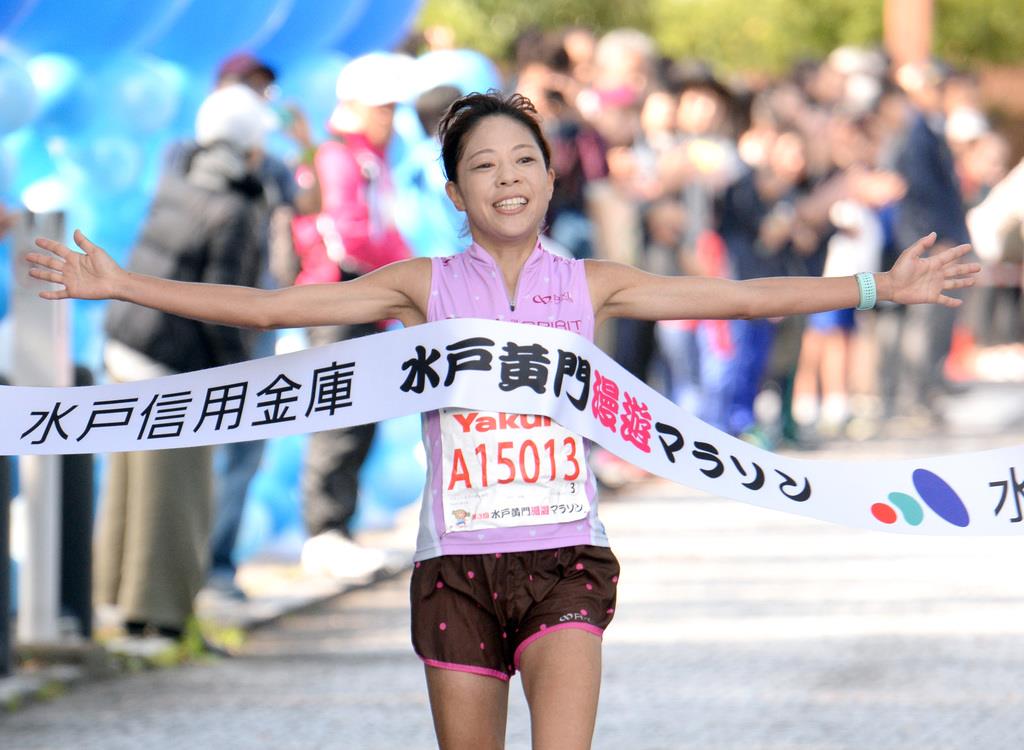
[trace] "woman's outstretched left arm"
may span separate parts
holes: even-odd
[[[740,281],[694,276],[669,277],[653,275],[625,265],[604,261],[587,261],[587,275],[597,320],[620,317],[648,320],[694,319],[764,318],[856,307],[861,303],[860,287],[855,277],[773,277]],[[925,251],[934,244],[935,234],[923,238],[904,251],[890,270],[874,274],[878,300],[909,304],[933,303],[954,307],[962,301],[944,293],[953,290],[973,286],[980,264],[959,262],[971,249],[969,245],[961,245],[924,257]]]
[[[74,237],[81,253],[53,240],[41,238],[35,242],[43,252],[28,253],[25,259],[32,265],[28,275],[57,286],[39,293],[44,299],[115,299],[130,302],[187,318],[225,325],[260,329],[362,323],[394,318],[408,325],[423,322],[430,281],[430,260],[420,258],[397,262],[351,281],[328,284],[315,284],[267,290],[241,286],[179,281],[134,273],[122,268],[101,248],[76,231]]]

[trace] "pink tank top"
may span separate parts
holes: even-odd
[[[475,554],[537,550],[584,544],[608,547],[607,535],[597,515],[596,483],[587,463],[589,443],[546,417],[447,409],[423,414],[423,437],[429,469],[421,512],[416,561],[449,554]],[[485,318],[568,330],[593,340],[594,317],[583,261],[565,259],[551,254],[538,245],[523,267],[513,301],[509,299],[498,265],[484,249],[475,243],[462,254],[432,259],[432,276],[427,321],[464,317]]]

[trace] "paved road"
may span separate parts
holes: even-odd
[[[919,538],[854,531],[705,496],[666,483],[650,481],[606,502],[602,511],[623,564],[618,615],[606,637],[605,680],[595,748],[621,750],[1018,750],[1024,746],[1024,585],[1021,580],[1023,550],[1017,538]],[[254,634],[241,657],[150,673],[84,686],[49,704],[33,706],[0,719],[0,746],[6,750],[55,749],[292,748],[423,749],[434,747],[420,666],[408,646],[408,609],[404,577],[358,591]],[[975,448],[998,444],[1024,444],[1024,432],[858,446],[861,458]],[[528,748],[527,713],[516,683],[510,712],[508,748]]]

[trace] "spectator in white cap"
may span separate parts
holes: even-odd
[[[390,139],[394,106],[415,96],[415,61],[409,56],[392,53],[371,53],[351,60],[340,72],[336,83],[337,105],[329,121],[329,129],[335,133],[363,133],[372,142],[379,146],[386,146]]]
[[[214,90],[202,103],[196,115],[195,128],[195,140],[202,147],[208,147],[223,141],[246,154],[262,149],[266,135],[275,126],[275,116],[264,101],[248,86],[241,84],[234,84]]]
[[[173,450],[111,454],[106,474],[95,552],[94,597],[99,608],[115,616],[130,637],[180,638],[191,614],[194,598],[206,579],[213,512],[212,447],[198,447]],[[196,149],[190,150],[181,169],[166,170],[128,264],[133,272],[157,273],[182,281],[254,286],[258,282],[265,204],[262,184],[256,175],[270,122],[264,101],[248,87],[238,84],[216,90],[200,105],[195,124]],[[208,324],[152,310],[141,311],[116,300],[108,308],[104,362],[112,381],[129,381],[241,362],[251,357],[249,334],[239,329]]]
[[[249,486],[259,469],[264,451],[264,441],[243,441],[215,447],[215,514],[211,544],[211,560],[209,577],[201,597],[215,605],[222,600],[245,600],[245,593],[236,583],[236,565],[234,554]],[[256,174],[262,183],[267,209],[261,252],[262,286],[268,288],[292,285],[298,268],[291,241],[290,225],[299,205],[314,211],[318,192],[312,184],[300,191],[295,168],[273,153],[264,153]],[[241,86],[250,90],[265,104],[270,113],[265,119],[271,128],[289,136],[298,148],[302,159],[312,161],[315,145],[305,114],[298,105],[277,99],[276,71],[263,60],[248,52],[238,51],[224,58],[217,69],[214,89],[236,89]],[[246,127],[255,120],[241,116],[256,103],[243,92],[234,91],[228,96],[211,98],[207,103],[199,134],[207,128]],[[173,144],[167,154],[167,169],[184,172],[197,144],[190,138]],[[270,356],[275,350],[277,338],[274,332],[253,333],[251,337],[251,358]],[[205,117],[234,98],[242,105],[236,113],[241,119]],[[207,132],[199,138],[208,142],[216,139],[216,133]]]
[[[260,286],[272,288],[278,284],[270,276],[272,247],[278,247],[282,233],[288,247],[284,254],[292,257],[288,227],[293,216],[298,190],[292,168],[274,155],[264,153],[263,146],[266,134],[281,127],[279,116],[270,105],[265,92],[273,80],[273,71],[251,55],[240,54],[229,57],[220,68],[217,87],[202,104],[197,114],[194,143],[180,143],[179,163],[188,161],[187,154],[197,145],[202,148],[194,157],[201,162],[207,158],[222,159],[214,145],[219,144],[246,156],[244,169],[260,182],[265,206],[264,219],[259,228],[259,250]],[[210,565],[207,583],[200,598],[215,603],[221,599],[245,600],[245,593],[237,584],[234,554],[249,486],[261,463],[264,441],[243,441],[214,448],[215,483],[214,488],[215,511],[210,542]],[[276,336],[273,332],[250,332],[246,338],[249,359],[274,354]],[[309,132],[301,115],[291,123],[292,132],[299,123],[298,132]],[[294,278],[294,274],[280,283],[289,284]]]
[[[388,53],[373,53],[351,60],[339,73],[337,84],[338,104],[328,123],[332,137],[315,151],[314,167],[321,194],[321,206],[318,214],[297,217],[293,223],[294,245],[302,266],[296,284],[329,283],[353,279],[411,254],[395,223],[395,192],[386,153],[392,134],[395,105],[414,95],[415,65],[411,57]],[[374,424],[313,434],[309,438],[302,481],[304,515],[309,537],[302,551],[302,565],[308,573],[346,579],[366,579],[384,566],[387,558],[383,551],[361,547],[352,540],[351,522],[355,513],[358,490],[358,473],[373,440]],[[361,324],[309,328],[310,343],[319,346],[377,332],[376,325]]]

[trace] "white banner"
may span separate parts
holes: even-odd
[[[806,460],[772,454],[723,433],[686,413],[629,374],[594,345],[575,334],[542,327],[485,320],[463,319],[443,321],[266,359],[134,383],[70,388],[2,387],[0,399],[6,426],[0,437],[0,454],[63,454],[158,449],[268,438],[366,423],[445,407],[546,416],[653,474],[724,497],[854,527],[922,534],[1011,534],[1023,531],[1024,457],[1021,446],[955,456],[869,463]]]

